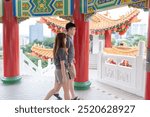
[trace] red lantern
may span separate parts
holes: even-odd
[[[93,34],[94,34],[94,30],[91,30],[90,33]]]
[[[99,35],[102,35],[102,32],[99,32]]]
[[[99,34],[97,30],[95,33],[97,36]]]
[[[56,33],[56,29],[52,29],[52,32]]]
[[[124,35],[126,32],[126,30],[119,32],[119,35]]]
[[[127,29],[130,27],[127,25],[126,28]]]
[[[51,29],[55,26],[52,24],[50,24],[49,27]]]
[[[102,31],[101,34],[104,35],[105,33],[105,31]]]
[[[52,25],[52,29],[55,29],[55,25]]]
[[[121,27],[123,30],[125,27],[124,23]]]
[[[117,31],[117,28],[113,28],[113,31]]]

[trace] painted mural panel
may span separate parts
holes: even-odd
[[[18,17],[30,17],[34,16],[32,17],[41,16],[66,16],[70,15],[69,16],[73,14],[73,0],[15,0],[13,1],[14,11],[14,15]]]
[[[146,8],[147,6],[147,1],[149,0],[80,0],[81,6],[81,12],[85,14],[90,13],[92,13],[96,11],[100,11],[107,10],[109,9],[118,7],[126,5],[132,6],[138,8]]]

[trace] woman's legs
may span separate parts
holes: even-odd
[[[63,87],[64,93],[64,99],[66,100],[70,100],[69,89],[68,81],[62,84],[63,85],[56,83],[55,84],[55,85],[53,89],[49,91],[47,95],[44,99],[45,100],[47,100],[53,95],[60,90],[61,86]]]
[[[55,85],[53,89],[49,91],[45,98],[43,99],[46,100],[47,100],[53,95],[60,90],[61,86],[61,84],[55,83]]]

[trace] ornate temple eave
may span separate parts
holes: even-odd
[[[32,56],[35,56],[44,60],[47,60],[53,58],[53,49],[48,49],[46,48],[42,45],[34,44],[31,49],[32,51],[32,53],[28,53]]]
[[[126,15],[122,15],[119,19],[115,20],[105,15],[102,15],[98,13],[91,16],[89,21],[90,23],[90,33],[96,35],[100,34],[104,34],[105,29],[106,30],[110,30],[114,32],[122,32],[119,34],[121,34],[125,33],[127,29],[128,29],[131,24],[132,23],[140,21],[137,17],[140,12],[139,10],[135,9],[132,10],[128,13]],[[70,22],[68,21],[70,20],[66,20],[63,16],[63,20],[62,18],[50,17],[42,17],[38,22],[47,24],[51,30],[55,33],[59,32],[63,32],[65,31],[65,27],[66,23]],[[71,21],[71,16],[70,19]]]
[[[111,48],[104,48],[104,52],[107,53],[112,54],[123,55],[132,56],[136,56],[138,53],[138,48],[134,47],[118,46],[114,46]],[[34,44],[31,49],[32,51],[32,53],[28,53],[29,55],[38,57],[39,58],[43,60],[44,60],[48,61],[46,60],[51,59],[53,58],[53,49],[48,49],[46,48],[42,45]]]
[[[127,14],[120,17],[119,19],[115,20],[114,20],[103,15],[98,14],[98,13],[91,18],[90,26],[90,30],[104,30],[118,26],[121,24],[122,24],[135,18],[138,19],[136,18],[137,16],[140,12],[139,10],[135,9],[133,11],[129,11],[131,12]],[[133,21],[129,22],[132,23],[132,22]]]

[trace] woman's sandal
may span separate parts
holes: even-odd
[[[54,95],[58,100],[62,100],[62,96],[61,98],[59,94],[54,94]]]

